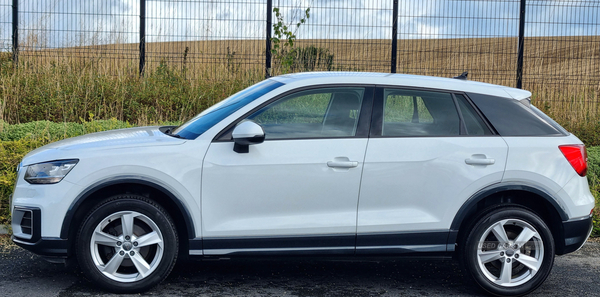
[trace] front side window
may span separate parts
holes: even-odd
[[[460,119],[451,94],[438,92],[427,91],[392,89],[384,89],[384,96],[382,136],[454,136],[460,134]]]
[[[219,122],[249,103],[277,88],[284,85],[283,83],[268,79],[256,84],[245,89],[216,104],[209,108],[174,130],[173,134],[186,139],[194,139],[212,127]]]
[[[328,137],[351,137],[355,135],[358,123],[358,118],[362,104],[364,88],[341,87],[343,88],[326,88],[301,91],[284,97],[262,108],[247,118],[254,121],[263,127],[265,134],[265,139],[323,138]]]

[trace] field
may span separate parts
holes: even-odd
[[[598,116],[598,93],[600,86],[600,36],[568,37],[534,37],[525,39],[524,88],[533,91],[533,102],[562,123],[570,126],[595,121]],[[189,87],[210,88],[207,82],[223,87],[219,82],[228,81],[229,90],[222,92],[211,91],[209,97],[194,93],[184,99],[193,101],[204,100],[209,103],[188,102],[190,111],[179,115],[161,108],[157,116],[137,116],[135,122],[159,120],[181,120],[189,117],[205,108],[208,104],[263,78],[265,43],[261,40],[225,40],[221,41],[207,41],[152,43],[146,44],[146,80],[152,79],[157,72],[168,70],[168,74],[188,81]],[[22,96],[14,96],[22,86],[6,80],[14,77],[25,78],[33,75],[42,80],[47,79],[56,80],[57,76],[76,75],[79,79],[50,86],[58,94],[69,84],[73,90],[85,82],[86,76],[98,77],[120,88],[137,78],[139,63],[138,44],[116,44],[44,50],[25,50],[39,47],[34,43],[24,47],[20,52],[19,69],[16,73],[5,69],[12,66],[3,63],[2,80],[4,86],[2,95],[4,107],[0,119],[10,122],[18,122],[47,119],[60,120],[55,117],[19,118],[11,117]],[[397,72],[404,73],[451,77],[469,70],[469,79],[515,87],[516,80],[517,38],[481,38],[477,39],[437,39],[403,40],[398,41]],[[314,46],[323,50],[308,57],[296,57],[301,63],[286,68],[274,58],[272,73],[275,75],[291,71],[340,70],[390,72],[390,40],[367,40],[296,40],[295,48]],[[114,109],[105,115],[122,120],[133,120],[126,116],[126,112]],[[325,63],[324,55],[333,55],[332,63]],[[90,113],[95,111],[88,103],[80,107],[87,108]],[[162,101],[174,99],[155,94]],[[108,99],[114,94],[103,94]],[[51,94],[47,98],[57,97]]]
[[[0,206],[5,208],[0,221],[6,220],[6,200],[12,188],[15,164],[24,153],[40,145],[66,137],[115,127],[164,123],[179,124],[226,97],[264,78],[265,42],[260,40],[236,40],[150,43],[146,45],[145,75],[140,78],[138,44],[117,44],[90,46],[77,46],[61,49],[42,49],[33,38],[20,51],[18,65],[13,64],[9,53],[0,52],[0,103],[1,175]],[[588,147],[600,145],[600,36],[544,37],[526,38],[523,76],[524,88],[533,92],[533,103],[583,140]],[[471,80],[514,86],[516,81],[517,38],[481,38],[477,39],[440,39],[400,40],[398,44],[397,73],[403,73],[451,77],[468,70]],[[292,63],[287,63],[275,53],[271,73],[275,75],[288,72],[330,70],[390,72],[391,45],[389,40],[296,40]],[[24,134],[10,139],[5,138],[9,130],[31,123],[45,123],[48,128],[33,127],[43,133]],[[70,130],[74,124],[93,128]]]

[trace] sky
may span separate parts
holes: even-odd
[[[140,9],[140,0],[19,0],[19,34],[21,43],[38,48],[51,48],[71,46],[116,43],[135,43],[139,41]],[[146,0],[146,42],[236,39],[265,39],[266,0],[170,0]],[[511,37],[517,36],[519,19],[519,0],[400,0],[398,18],[398,39],[433,38]],[[392,34],[392,0],[273,0],[273,7],[279,7],[284,17],[284,24],[294,27],[306,9],[310,7],[310,18],[294,31],[298,39],[390,39]],[[600,35],[600,0],[561,1],[553,0],[527,0],[525,34],[532,36]],[[5,49],[11,46],[12,0],[0,0],[0,46]]]

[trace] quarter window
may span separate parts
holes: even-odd
[[[490,131],[471,105],[463,95],[457,94],[456,97],[465,125],[467,134],[472,135],[492,135],[491,131]]]
[[[265,132],[265,139],[315,138],[332,137],[350,137],[355,135],[364,92],[364,88],[326,88],[320,89],[303,91],[286,96],[266,106],[248,117],[262,126]]]

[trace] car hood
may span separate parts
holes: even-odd
[[[165,134],[157,127],[141,127],[115,130],[93,133],[81,136],[70,138],[52,143],[36,149],[32,151],[23,158],[23,165],[25,165],[62,158],[73,158],[78,156],[80,151],[101,150],[105,151],[115,149],[156,146],[173,145],[183,144],[186,140],[173,137]]]

